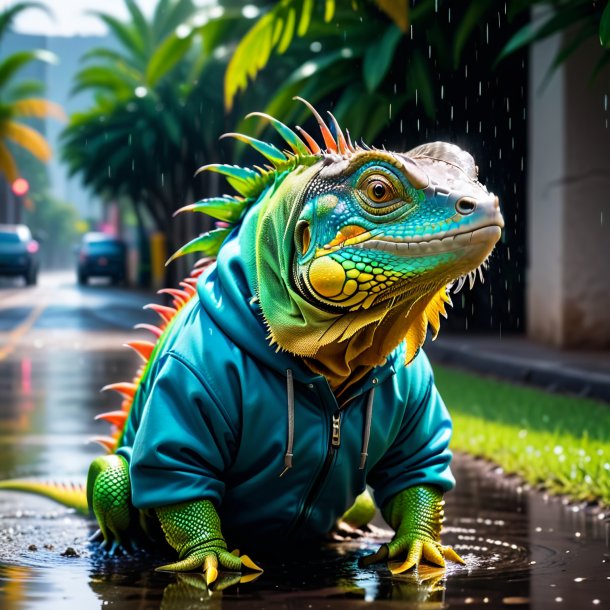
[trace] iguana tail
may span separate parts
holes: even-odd
[[[31,493],[51,499],[63,505],[76,510],[82,514],[89,515],[89,510],[86,491],[84,485],[80,484],[66,484],[51,482],[41,482],[22,480],[9,480],[7,481],[0,481],[0,489],[5,490],[17,491]]]

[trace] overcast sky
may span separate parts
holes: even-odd
[[[103,11],[123,20],[127,15],[124,0],[37,0],[43,4],[47,5],[54,14],[54,18],[50,18],[43,10],[29,9],[23,12],[15,22],[15,29],[21,33],[56,35],[66,36],[83,35],[103,35],[107,33],[103,23],[94,16],[88,15],[88,11]],[[145,14],[151,15],[158,0],[138,0],[139,5]],[[1,8],[14,4],[13,0],[0,0]],[[210,0],[200,0],[195,4],[209,4]]]

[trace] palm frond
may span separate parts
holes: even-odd
[[[14,159],[7,146],[0,140],[0,172],[6,179],[9,184],[10,184],[19,177],[17,167]]]
[[[61,106],[48,100],[40,98],[28,98],[13,102],[12,106],[16,115],[24,117],[33,117],[37,118],[52,117],[62,121],[66,121],[66,115]]]
[[[49,161],[52,155],[51,148],[43,136],[38,132],[30,127],[14,121],[7,121],[0,125],[0,137],[9,139],[28,151],[38,159],[44,162]]]

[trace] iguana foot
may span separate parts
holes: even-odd
[[[179,561],[159,567],[157,571],[168,571],[185,572],[200,569],[204,572],[207,586],[213,583],[218,579],[219,569],[231,572],[240,572],[244,567],[259,573],[264,571],[246,555],[240,555],[238,550],[229,553],[220,526],[220,519],[213,504],[207,500],[185,502],[157,508],[156,513],[167,542],[179,552]]]
[[[449,546],[443,546],[440,542],[440,533],[444,516],[444,503],[441,490],[432,486],[416,486],[407,489],[393,497],[384,508],[383,513],[385,519],[395,530],[395,536],[389,543],[382,545],[376,553],[363,557],[360,561],[360,565],[365,566],[384,561],[395,560],[388,563],[388,567],[393,574],[399,574],[419,565],[423,558],[434,565],[445,567],[445,559],[465,565],[464,560]]]

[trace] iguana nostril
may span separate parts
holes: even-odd
[[[470,198],[464,197],[457,201],[455,207],[457,212],[463,215],[468,215],[474,212],[476,208],[476,201]]]

